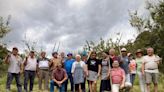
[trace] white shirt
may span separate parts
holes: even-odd
[[[160,57],[156,55],[150,56],[147,55],[142,58],[144,58],[144,62],[143,62],[145,65],[145,72],[155,73],[159,73],[158,66],[157,62],[158,62],[160,58],[158,58]]]
[[[27,65],[25,66],[25,70],[36,71],[37,64],[37,60],[38,59],[29,57],[27,60]]]
[[[20,71],[20,67],[22,66],[20,66],[22,62],[22,58],[19,56],[14,56],[12,53],[11,56],[9,58],[9,65],[8,72],[11,73],[19,73]]]
[[[72,66],[71,74],[72,73],[74,73],[76,66],[76,64],[80,63],[81,67],[83,67],[84,69],[85,65],[84,61],[80,61],[80,62],[75,61]]]

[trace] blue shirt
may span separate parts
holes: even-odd
[[[130,61],[128,57],[129,56],[126,56],[121,58],[122,63],[120,65],[121,68],[124,69],[125,73],[128,74],[129,72],[129,65]]]
[[[75,60],[73,59],[68,60],[68,58],[64,63],[64,67],[67,73],[67,74],[71,74],[71,72],[72,66]]]

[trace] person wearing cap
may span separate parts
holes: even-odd
[[[127,57],[127,52],[126,48],[122,48],[121,51],[122,56],[120,56],[120,66],[125,72],[125,79],[126,77],[125,84],[125,92],[129,92],[130,88],[132,87],[132,85],[130,81],[130,73],[129,66],[130,60],[128,56]]]
[[[24,73],[24,88],[25,92],[28,92],[28,81],[30,81],[29,90],[31,92],[33,91],[33,88],[35,76],[37,71],[36,72],[37,68],[37,60],[35,56],[35,52],[34,51],[30,51],[29,56],[26,57],[24,63],[25,70]]]
[[[50,82],[50,92],[54,92],[54,86],[56,86],[59,90],[59,92],[67,92],[65,89],[65,81],[66,81],[68,77],[67,78],[67,74],[64,68],[62,68],[62,64],[61,63],[57,63],[56,66],[57,67],[53,70],[52,75],[52,80]]]
[[[38,70],[38,74],[39,80],[38,79],[39,86],[39,90],[43,90],[42,88],[43,80],[44,82],[44,90],[48,90],[49,86],[48,88],[49,83],[48,82],[50,78],[49,75],[49,61],[51,61],[47,58],[46,57],[46,52],[42,51],[40,54],[40,56],[37,60],[38,65],[37,66]]]
[[[147,54],[148,55],[144,56],[144,60],[142,64],[142,74],[145,75],[146,84],[147,90],[147,92],[150,92],[150,85],[152,81],[154,85],[154,92],[158,92],[158,85],[159,71],[158,67],[160,59],[160,57],[159,56],[154,54],[154,49],[150,47],[148,48],[147,49]]]
[[[12,53],[11,54],[6,56],[5,61],[6,64],[9,64],[8,71],[7,79],[6,86],[6,92],[9,92],[10,90],[10,86],[12,82],[13,78],[15,78],[17,86],[17,92],[22,92],[22,86],[20,80],[20,75],[22,63],[22,59],[18,54],[18,50],[15,46],[12,50]]]
[[[82,87],[82,83],[84,83],[85,73],[86,71],[85,66],[86,66],[84,62],[82,61],[81,60],[81,56],[80,55],[76,55],[75,59],[76,57],[76,59],[72,66],[72,70],[71,70],[74,82],[75,86],[75,92],[81,92],[79,91],[85,92],[85,89],[82,89],[81,85]]]
[[[145,80],[143,75],[142,74],[142,64],[144,60],[143,57],[143,51],[140,49],[138,49],[135,54],[136,54],[136,59],[135,60],[137,65],[137,69],[135,70],[137,70],[137,74],[139,79],[139,83],[141,92],[147,92],[146,89],[145,84]]]
[[[52,56],[54,58],[50,59],[49,65],[50,67],[50,79],[52,75],[52,71],[56,68],[57,64],[58,63],[62,63],[61,57],[60,59],[58,56],[58,52],[54,52],[53,51]]]
[[[66,81],[65,86],[65,91],[67,91],[68,80],[70,81],[71,87],[71,92],[74,92],[74,88],[73,77],[71,72],[72,66],[75,60],[73,58],[73,54],[72,53],[68,53],[67,56],[67,58],[65,62],[64,63],[64,67],[67,73],[68,79]]]
[[[112,86],[111,84],[112,88],[112,91],[110,92],[119,92],[119,89],[123,89],[125,86],[125,71],[121,68],[119,67],[119,63],[116,59],[115,62],[114,60],[112,64],[113,68],[112,67],[111,72],[110,75],[111,73]]]
[[[136,74],[136,70],[137,66],[136,62],[132,53],[129,53],[127,54],[130,60],[129,66],[130,74],[130,80],[132,85],[133,85],[135,78]]]

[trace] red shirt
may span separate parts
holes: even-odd
[[[112,82],[114,84],[121,84],[121,83],[123,79],[123,77],[125,74],[124,70],[120,68],[112,68],[111,72]]]
[[[52,73],[52,78],[57,80],[58,81],[62,81],[67,75],[65,69],[61,68],[62,69],[55,69]]]

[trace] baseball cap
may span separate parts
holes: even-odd
[[[67,56],[73,56],[73,54],[72,53],[68,53]]]
[[[122,48],[121,51],[122,52],[126,51],[125,52],[128,50],[126,48]]]

